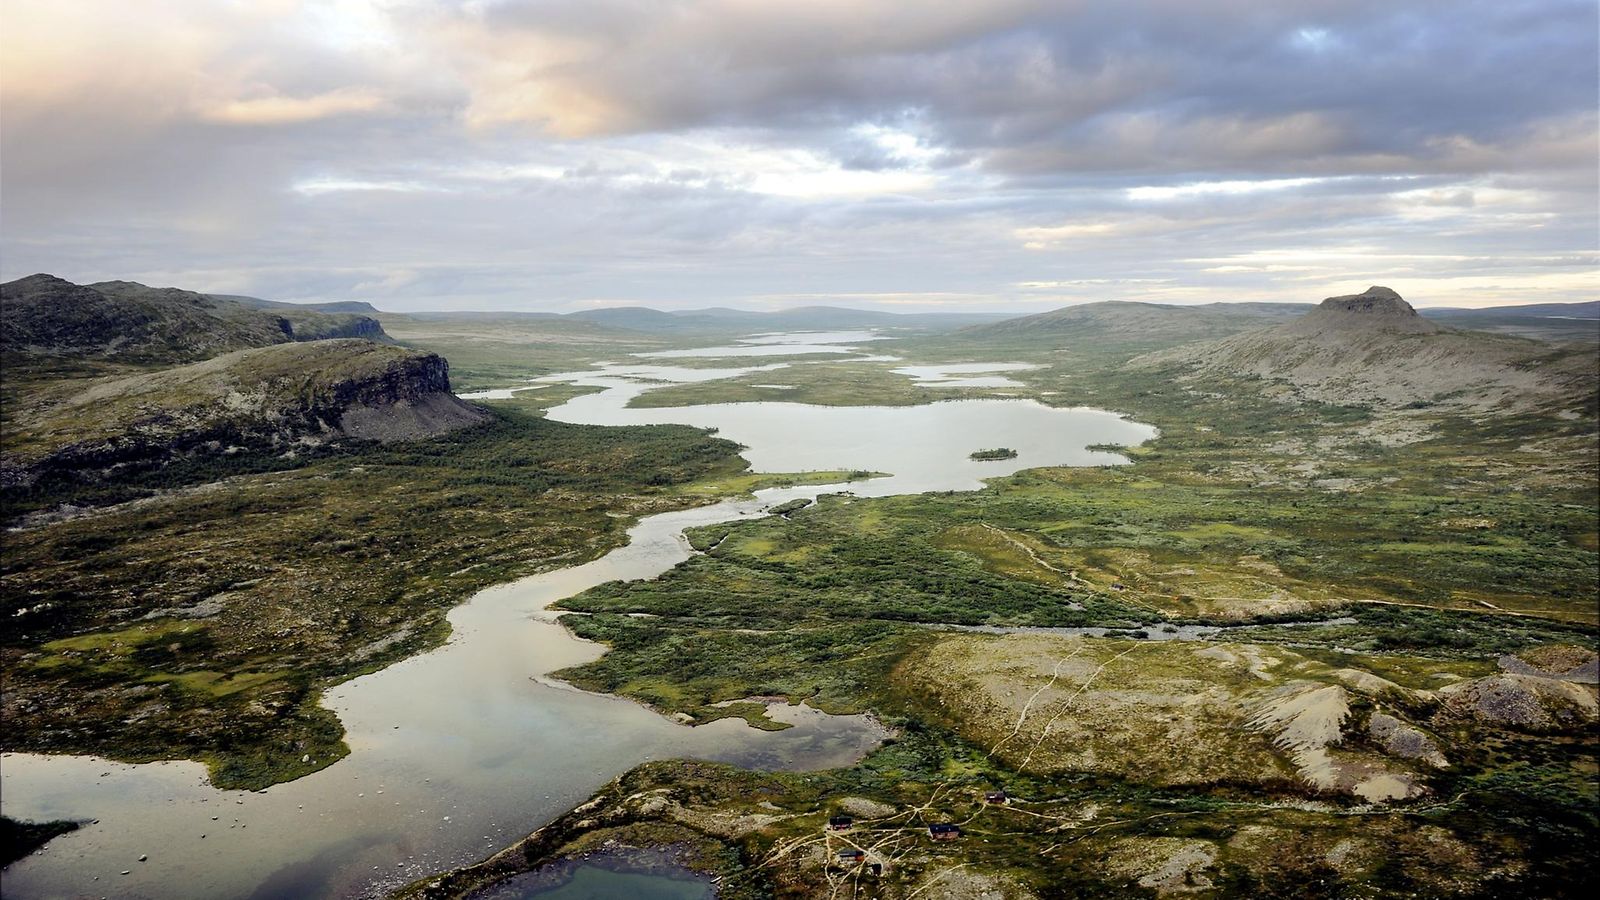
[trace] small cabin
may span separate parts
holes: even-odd
[[[837,857],[840,863],[858,863],[864,860],[866,855],[865,852],[859,849],[848,849],[839,851],[838,850]]]
[[[961,830],[958,825],[947,823],[929,824],[929,836],[935,841],[953,841],[961,838]]]
[[[1002,789],[988,791],[984,794],[984,799],[987,804],[996,805],[1004,805],[1008,803],[1010,799],[1009,795]]]
[[[841,832],[850,830],[853,825],[853,818],[848,816],[833,816],[828,819],[827,826],[827,830],[835,832]]]
[[[1119,581],[1115,582],[1111,585],[1111,589],[1117,591],[1123,591],[1126,589],[1124,584]]]

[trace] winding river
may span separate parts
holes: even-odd
[[[639,361],[547,378],[601,388],[548,411],[553,420],[593,424],[682,423],[713,428],[748,447],[744,454],[757,472],[862,469],[891,473],[866,482],[761,491],[756,497],[645,517],[629,530],[629,543],[591,562],[487,589],[450,613],[453,636],[446,646],[336,687],[325,698],[347,729],[351,755],[318,773],[258,792],[227,792],[210,788],[198,763],[121,764],[90,757],[6,754],[0,762],[0,804],[14,819],[94,819],[4,871],[5,897],[289,898],[375,895],[431,872],[481,858],[575,806],[616,775],[649,759],[691,756],[762,768],[818,769],[850,764],[883,739],[883,728],[865,716],[829,716],[807,707],[774,706],[771,714],[795,726],[782,732],[758,731],[733,718],[689,729],[624,699],[579,691],[547,679],[548,673],[596,658],[604,648],[575,638],[558,624],[547,606],[607,580],[654,578],[690,556],[683,529],[753,516],[786,501],[845,489],[865,496],[978,488],[985,479],[1036,465],[1113,465],[1123,459],[1087,445],[1140,443],[1155,430],[1100,410],[1053,408],[1020,399],[951,401],[916,407],[820,407],[783,403],[726,404],[660,409],[630,409],[630,399],[660,383],[728,377],[756,370],[681,368]],[[1019,450],[1016,459],[974,463],[970,451],[999,445]],[[740,347],[781,347],[783,336],[763,336]]]

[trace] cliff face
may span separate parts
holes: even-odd
[[[388,341],[379,323],[370,317],[345,313],[327,313],[285,305],[258,309],[230,299],[172,288],[152,288],[133,282],[113,281],[81,286],[43,273],[0,285],[0,349],[23,356],[115,361],[140,364],[192,362],[235,350],[298,341],[351,337]]]
[[[348,439],[389,441],[425,438],[486,420],[487,414],[449,394],[448,365],[438,355],[359,340],[339,339],[235,351],[206,361],[138,375],[70,381],[35,395],[8,416],[0,481],[8,488],[26,487],[46,478],[97,481],[127,470],[155,467],[199,453],[283,452]]]
[[[332,320],[324,323],[316,320],[296,322],[290,321],[294,341],[305,341],[344,338],[357,338],[389,343],[390,338],[376,319],[355,315],[319,315],[318,319]]]

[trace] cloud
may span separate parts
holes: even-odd
[[[326,118],[379,111],[389,106],[387,101],[375,91],[357,88],[335,90],[303,98],[290,97],[279,94],[231,100],[209,106],[198,111],[201,119],[240,125],[277,125],[308,122]]]
[[[300,298],[375,297],[392,306],[577,306],[590,301],[706,305],[794,295],[950,308],[1100,297],[1315,299],[1347,269],[1364,265],[1362,277],[1430,279],[1473,298],[1580,299],[1589,284],[1553,260],[1592,260],[1600,221],[1597,11],[1591,0],[1126,0],[984,0],[936,5],[876,0],[258,0],[161,0],[117,5],[7,0],[0,40],[0,272],[7,278],[42,269],[82,278],[143,277],[200,288]],[[1302,254],[1383,247],[1369,258]]]

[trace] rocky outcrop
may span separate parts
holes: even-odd
[[[1393,716],[1375,711],[1369,718],[1368,735],[1388,754],[1404,758],[1423,760],[1438,768],[1448,767],[1448,762],[1433,739],[1420,730]]]
[[[1593,650],[1572,645],[1556,644],[1526,650],[1518,654],[1502,656],[1498,661],[1499,667],[1507,673],[1552,678],[1575,683],[1588,684],[1600,684],[1600,657]]]
[[[1594,688],[1547,677],[1509,673],[1503,673],[1448,686],[1438,691],[1443,716],[1537,732],[1590,729],[1600,720],[1600,708]]]
[[[1393,290],[1375,286],[1360,294],[1329,298],[1304,316],[1285,324],[1240,333],[1217,341],[1187,345],[1133,358],[1130,368],[1167,368],[1279,382],[1306,400],[1393,409],[1438,406],[1472,412],[1578,409],[1595,395],[1597,380],[1591,353],[1526,339],[1446,328],[1423,318]]]
[[[1399,334],[1433,334],[1448,330],[1420,316],[1414,308],[1392,289],[1380,286],[1372,286],[1362,293],[1328,298],[1303,316],[1283,326],[1284,332],[1311,335],[1324,332],[1375,331]]]
[[[8,422],[7,452],[0,476],[7,489],[24,488],[45,479],[100,480],[121,472],[157,466],[196,455],[268,451],[285,452],[342,439],[390,441],[425,438],[484,421],[488,414],[450,394],[447,363],[434,354],[359,340],[329,340],[238,351],[198,363],[143,374],[70,382]]]
[[[354,338],[383,342],[392,342],[377,319],[355,315],[336,315],[291,313],[289,318],[293,340],[302,342],[306,341]]]
[[[165,364],[197,361],[235,350],[300,341],[355,337],[388,342],[380,323],[369,316],[315,311],[286,304],[265,308],[253,307],[231,299],[172,288],[153,288],[133,282],[111,281],[82,286],[44,273],[0,285],[0,349],[23,358],[70,358],[75,360]]]

